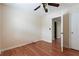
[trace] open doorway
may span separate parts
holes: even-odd
[[[57,37],[57,23],[58,22],[54,21],[54,38],[56,41]]]
[[[57,51],[61,51],[61,17],[57,17],[53,19],[52,20],[52,33],[53,37],[52,41],[53,47],[57,48]]]

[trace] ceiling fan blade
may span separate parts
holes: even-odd
[[[47,4],[46,3],[42,3],[43,5],[43,7],[46,13],[48,12],[48,9],[46,7]]]
[[[48,5],[56,7],[59,7],[59,4],[57,3],[48,3]]]
[[[35,11],[41,7],[42,6],[38,6],[38,7],[34,9]]]

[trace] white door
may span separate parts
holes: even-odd
[[[75,13],[74,12],[71,16],[71,48],[74,49],[79,50],[79,12]]]
[[[63,16],[61,16],[61,52],[63,52]]]

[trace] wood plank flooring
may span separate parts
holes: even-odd
[[[39,41],[34,43],[33,43],[20,47],[19,47],[9,50],[2,52],[2,55],[0,56],[79,56],[79,51],[74,50],[70,49],[64,48],[64,52],[62,52],[64,53],[60,52],[59,47],[56,43],[50,43],[43,41]]]

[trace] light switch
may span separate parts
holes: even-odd
[[[48,29],[51,30],[51,28]]]

